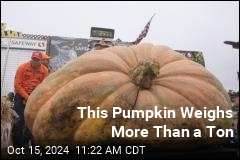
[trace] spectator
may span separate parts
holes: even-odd
[[[195,61],[194,55],[190,52],[188,52],[187,54],[186,52],[186,57],[191,60],[194,61]]]
[[[11,103],[14,102],[14,95],[15,97],[14,92],[9,92],[7,96],[7,98]]]
[[[93,49],[97,50],[104,49],[104,48],[108,48],[109,46],[104,40],[100,40],[99,42],[95,44],[95,48]]]
[[[48,70],[45,66],[41,64],[42,53],[40,52],[33,52],[30,61],[25,63],[21,64],[18,68],[15,75],[14,86],[15,93],[14,102],[14,109],[17,113],[19,116],[19,120],[14,124],[13,129],[13,146],[18,148],[23,147],[24,147],[24,137],[23,131],[25,127],[24,114],[25,105],[28,99],[28,98],[33,91],[43,80],[48,74]],[[30,133],[31,143],[34,147],[35,143],[34,140],[31,134]]]
[[[42,64],[48,68],[48,72],[50,73],[50,65],[49,67],[50,59],[51,57],[44,53],[45,54],[42,54],[41,64]]]

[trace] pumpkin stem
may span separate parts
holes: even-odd
[[[134,83],[141,88],[146,89],[150,89],[152,85],[152,80],[158,76],[159,74],[159,70],[160,68],[158,63],[153,61],[154,60],[141,60],[131,71],[131,77]]]

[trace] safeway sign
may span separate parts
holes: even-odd
[[[47,45],[47,41],[43,40],[34,40],[18,39],[11,39],[10,42],[10,48],[15,48],[30,49],[45,50]]]
[[[10,38],[11,39],[7,38],[1,38],[1,48],[4,47],[6,47],[6,44],[9,44],[9,48],[14,49],[26,49],[41,50],[45,51],[47,47],[47,41],[45,40],[34,40],[26,39]],[[8,39],[10,42],[7,43]]]

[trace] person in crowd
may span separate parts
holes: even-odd
[[[49,62],[50,64],[50,59],[51,57],[45,53],[43,54],[42,55],[41,63],[48,68],[48,72],[50,73],[50,67]]]
[[[44,78],[48,76],[48,70],[42,63],[41,65],[42,53],[37,51],[36,51],[32,53],[31,60],[27,62],[22,64],[18,67],[15,75],[14,86],[15,95],[14,100],[14,104],[13,108],[17,113],[19,115],[19,119],[13,126],[13,146],[16,148],[20,148],[25,146],[27,142],[31,139],[31,145],[35,145],[34,139],[30,132],[29,134],[30,134],[28,138],[30,139],[26,140],[26,136],[24,131],[26,127],[25,126],[24,115],[24,111],[26,103],[30,95],[33,91],[44,79]]]
[[[95,44],[95,48],[93,49],[97,50],[104,49],[104,48],[108,48],[109,46],[104,40],[100,40],[99,42]]]

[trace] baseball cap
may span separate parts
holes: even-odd
[[[43,55],[42,53],[42,59],[50,59],[52,57],[48,56],[45,52]]]
[[[35,52],[32,52],[32,58],[36,58],[40,60],[42,59],[42,53],[37,51],[33,51]]]

